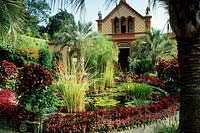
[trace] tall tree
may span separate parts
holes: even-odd
[[[26,8],[26,18],[25,33],[31,36],[37,37],[40,36],[39,33],[40,28],[40,24],[45,25],[47,23],[49,16],[50,12],[50,8],[48,4],[48,3],[45,2],[45,0],[24,0],[24,1]]]
[[[4,37],[8,34],[15,35],[16,31],[20,31],[22,29],[24,20],[24,8],[23,1],[21,0],[0,0],[0,18],[0,38]]]
[[[71,14],[66,11],[68,10],[61,10],[60,12],[53,16],[49,18],[49,22],[47,26],[47,31],[51,38],[53,38],[53,37],[55,33],[59,33],[60,31],[60,33],[65,32],[69,33],[73,32],[73,31],[75,28],[76,22],[75,24],[74,16]]]

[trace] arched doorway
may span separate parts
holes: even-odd
[[[120,44],[119,47],[119,52],[118,59],[119,59],[118,63],[120,66],[122,71],[128,71],[129,69],[129,65],[128,58],[130,54],[130,48],[128,44]]]

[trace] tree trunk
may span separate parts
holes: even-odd
[[[180,123],[179,127],[181,133],[200,133],[200,38],[199,34],[196,38],[184,40],[185,39],[177,39],[178,43],[178,56],[180,69],[181,83],[181,87],[180,116]]]

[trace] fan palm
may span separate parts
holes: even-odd
[[[15,35],[16,31],[18,31],[22,28],[24,19],[24,5],[22,0],[0,0],[0,32],[0,36],[1,38],[6,36],[8,34]]]
[[[170,41],[171,39],[169,38],[171,37],[166,34],[162,34],[160,30],[153,29],[148,30],[146,36],[141,38],[136,41],[136,45],[133,50],[133,56],[134,58],[143,59],[145,57],[151,58],[150,59],[151,61],[153,66],[155,66],[160,59],[164,57],[165,58],[171,56],[170,54],[171,54],[173,47],[175,47],[175,45]]]

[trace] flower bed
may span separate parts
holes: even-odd
[[[44,128],[45,132],[86,132],[103,131],[108,132],[114,130],[121,130],[130,129],[141,125],[142,124],[147,124],[154,121],[159,120],[171,115],[175,114],[178,109],[178,105],[179,93],[173,93],[173,94],[166,96],[160,97],[158,101],[154,103],[150,104],[146,106],[140,106],[136,108],[128,107],[123,107],[111,110],[98,110],[94,112],[79,112],[74,115],[72,114],[68,114],[64,116],[61,114],[52,114],[44,123]]]
[[[128,81],[140,83],[146,83],[150,85],[157,86],[161,88],[164,88],[165,86],[165,82],[161,80],[160,79],[155,77],[147,76],[140,75],[140,76],[135,74],[131,74],[126,76],[121,76],[120,79],[121,82],[126,82]]]

